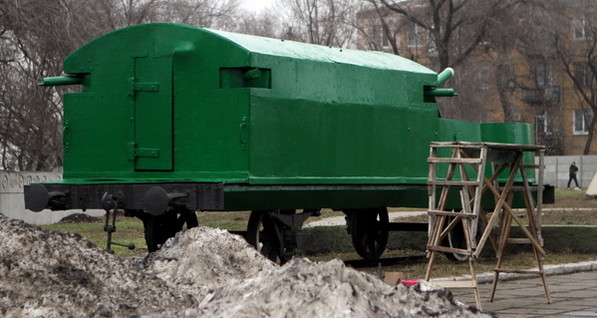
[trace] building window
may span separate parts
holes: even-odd
[[[573,21],[573,36],[574,40],[580,41],[585,40],[587,39],[586,28],[586,23],[585,19],[577,19]]]
[[[535,73],[536,83],[538,88],[550,87],[553,86],[554,82],[553,74],[551,65],[547,64],[540,64],[536,66]]]
[[[372,26],[372,30],[371,32],[373,36],[373,43],[374,43],[376,47],[380,47],[381,40],[380,36],[382,35],[380,25],[375,24],[375,25]]]
[[[592,119],[592,111],[589,109],[574,109],[573,124],[573,135],[587,135],[589,131],[589,125]]]
[[[590,87],[594,77],[592,71],[588,62],[575,62],[574,65],[574,76],[583,87]]]
[[[488,90],[490,86],[490,80],[491,68],[487,66],[481,66],[481,70],[478,74],[478,84],[480,89],[483,90]]]
[[[407,44],[409,47],[413,47],[418,45],[420,41],[421,32],[421,28],[419,25],[415,24],[411,24],[409,28],[407,36],[408,36],[407,40]]]
[[[540,136],[550,134],[550,131],[548,123],[548,114],[547,110],[542,110],[544,111],[539,111],[535,116],[535,130],[536,136]]]
[[[372,27],[373,40],[376,46],[380,48],[385,48],[389,47],[389,41],[385,33],[382,25],[377,24]]]

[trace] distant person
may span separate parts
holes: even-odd
[[[576,175],[577,175],[578,170],[579,170],[574,161],[572,163],[569,168],[569,178],[567,188],[569,188],[572,180],[574,180],[575,184],[576,184],[576,188],[579,188],[579,186]]]

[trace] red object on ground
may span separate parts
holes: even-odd
[[[418,281],[414,280],[404,280],[400,282],[404,284],[406,285],[411,286],[412,286],[418,283]]]

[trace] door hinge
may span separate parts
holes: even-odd
[[[157,148],[136,148],[135,144],[133,143],[129,143],[129,160],[133,160],[138,157],[149,158],[159,158],[160,152],[161,151]]]
[[[132,84],[133,86],[133,90],[136,91],[155,92],[159,92],[159,83],[157,82],[136,82]]]

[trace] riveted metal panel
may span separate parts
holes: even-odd
[[[157,57],[134,57],[134,77],[131,84],[132,93],[134,100],[134,160],[135,170],[158,170],[169,171],[173,169],[173,129],[172,76],[172,64],[170,55]]]

